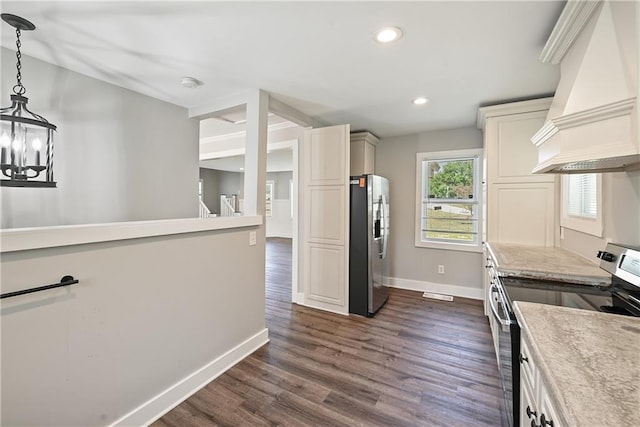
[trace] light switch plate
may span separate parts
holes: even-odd
[[[254,231],[250,231],[249,236],[249,245],[251,246],[255,246],[257,242],[256,232]]]

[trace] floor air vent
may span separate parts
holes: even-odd
[[[453,301],[453,296],[441,294],[426,292],[424,292],[422,296],[425,298],[435,299],[436,300],[449,301]]]

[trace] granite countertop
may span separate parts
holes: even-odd
[[[556,247],[528,246],[524,245],[497,243],[485,243],[495,262],[495,267],[499,275],[503,277],[510,277],[527,278],[539,280],[546,280],[594,286],[608,286],[611,282],[611,275],[602,269],[596,264],[570,251]]]
[[[514,311],[522,329],[522,336],[527,338],[534,361],[563,425],[570,426],[638,426],[640,402],[640,318],[570,308],[517,301],[514,305]]]

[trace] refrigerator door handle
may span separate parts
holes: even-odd
[[[381,233],[382,241],[382,250],[380,254],[382,259],[386,258],[387,252],[387,248],[388,238],[387,234],[388,230],[388,226],[387,222],[388,218],[387,211],[387,202],[386,197],[383,192],[381,195],[381,211],[382,223],[381,227],[382,231]]]

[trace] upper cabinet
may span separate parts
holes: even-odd
[[[350,151],[350,175],[352,176],[375,173],[375,152],[376,146],[379,141],[376,136],[369,132],[364,131],[362,132],[355,132],[350,134],[350,142],[351,146]]]
[[[541,54],[541,61],[554,64],[561,63],[561,78],[545,123],[531,139],[538,151],[538,163],[533,169],[535,173],[552,172],[561,173],[620,170],[640,163],[639,123],[639,77],[638,68],[640,3],[635,1],[570,1],[566,5]]]
[[[531,173],[537,159],[537,152],[530,140],[533,134],[543,125],[551,103],[551,97],[535,100],[483,107],[478,111],[478,127],[484,130],[485,180],[485,200],[486,240],[495,243],[512,243],[545,246],[554,246],[556,222],[555,203],[556,175],[535,175]]]

